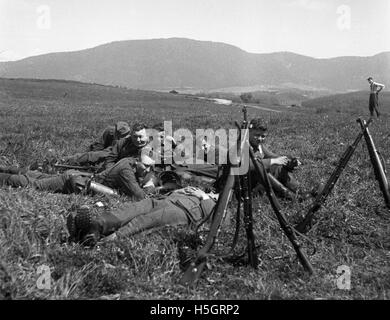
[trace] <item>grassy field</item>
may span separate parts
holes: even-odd
[[[318,222],[302,241],[310,252],[314,244],[317,252],[309,257],[317,274],[311,277],[304,273],[287,238],[283,235],[266,198],[256,198],[255,228],[256,242],[259,248],[259,268],[255,271],[244,263],[232,263],[213,258],[196,287],[187,288],[178,284],[181,274],[177,245],[190,237],[184,229],[168,227],[153,233],[145,233],[123,240],[103,243],[91,250],[67,242],[65,215],[77,205],[88,203],[93,206],[98,200],[113,208],[125,200],[77,195],[62,195],[38,192],[32,189],[0,189],[0,298],[25,299],[390,299],[390,211],[386,209],[377,183],[374,178],[366,147],[361,143],[324,207],[320,210]],[[0,79],[0,165],[13,165],[25,166],[34,161],[52,157],[59,158],[85,149],[104,127],[119,120],[126,120],[130,123],[141,120],[150,124],[163,119],[173,121],[174,130],[181,127],[192,129],[205,128],[234,127],[233,121],[242,119],[240,108],[216,105],[206,101],[188,99],[184,96],[83,84],[74,82],[15,80]],[[294,173],[303,189],[310,189],[317,183],[326,181],[347,145],[353,142],[360,129],[356,121],[357,116],[367,117],[368,93],[356,93],[306,101],[301,108],[286,108],[282,114],[249,109],[249,117],[263,117],[268,121],[270,129],[268,144],[273,151],[302,158],[304,165]],[[390,94],[384,93],[381,100],[382,118],[374,122],[370,129],[377,147],[390,165]],[[283,210],[293,223],[303,216],[310,205],[310,200],[302,203],[282,202]],[[351,290],[343,290],[336,287],[337,268],[344,265],[351,269]],[[220,252],[228,250],[234,230],[233,224],[222,231],[215,249]],[[49,266],[51,274],[50,289],[38,289],[37,282],[41,266]],[[237,253],[244,249],[246,238],[242,231]]]

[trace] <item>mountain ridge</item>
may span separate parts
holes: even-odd
[[[232,45],[220,42],[194,40],[185,38],[161,38],[149,40],[133,40],[115,41],[90,48],[76,51],[48,53],[16,61],[0,63],[0,77],[15,78],[58,79],[123,86],[138,89],[151,89],[191,87],[201,89],[208,89],[230,87],[246,87],[260,85],[279,85],[285,83],[290,83],[335,91],[359,90],[367,87],[366,77],[372,76],[387,84],[390,80],[390,52],[382,52],[370,57],[349,56],[330,58],[315,58],[287,51],[268,53],[250,53]]]

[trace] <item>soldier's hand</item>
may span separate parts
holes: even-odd
[[[280,165],[285,165],[287,164],[289,160],[288,157],[284,156],[282,156],[280,157],[271,159],[271,165],[275,164]]]
[[[184,193],[192,196],[196,196],[197,198],[202,199],[204,200],[209,198],[209,196],[203,191],[198,188],[192,187],[193,186],[189,186],[185,188],[184,189]]]

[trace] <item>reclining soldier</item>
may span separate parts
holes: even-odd
[[[128,202],[116,209],[104,212],[98,216],[94,217],[89,207],[83,206],[75,212],[71,212],[67,218],[67,225],[71,240],[82,243],[86,245],[94,245],[100,239],[115,233],[116,237],[130,236],[146,230],[154,229],[165,226],[187,225],[191,227],[195,227],[205,218],[210,216],[217,201],[218,195],[211,193],[208,194],[200,189],[192,187],[187,187],[174,191],[162,199],[157,199],[151,198],[142,200],[138,202]]]
[[[91,144],[89,151],[75,154],[71,156],[64,158],[61,162],[71,165],[77,166],[96,165],[100,163],[104,163],[111,150],[113,145],[120,139],[127,137],[130,133],[130,129],[129,125],[125,122],[120,121],[114,126],[110,126],[105,129],[102,135],[98,141]]]
[[[85,189],[85,185],[92,175],[91,173],[86,173],[75,170],[68,170],[61,174],[57,174],[55,175],[43,173],[35,170],[28,170],[15,167],[0,167],[0,186],[22,187],[26,187],[30,186],[41,191],[47,191],[55,193],[65,193],[63,194],[78,193]]]
[[[31,186],[37,190],[58,193],[79,193],[85,190],[93,174],[72,169],[68,170],[61,174],[52,175],[33,170],[29,170],[12,167],[0,167],[0,186],[23,187]],[[154,191],[154,177],[151,171],[154,161],[150,158],[146,156],[142,156],[141,160],[130,158],[124,158],[110,169],[104,171],[94,177],[93,180],[110,188],[117,189],[122,193],[135,200],[139,200],[144,199],[147,193]]]
[[[128,123],[123,121],[119,121],[113,126],[109,126],[105,128],[102,134],[97,141],[93,142],[89,147],[88,151],[100,151],[108,148],[113,146],[118,140],[127,136],[130,132],[130,127]]]
[[[185,180],[190,180],[195,181],[200,183],[211,184],[217,179],[218,173],[218,165],[222,160],[222,164],[227,161],[227,150],[223,146],[219,145],[212,144],[206,140],[206,137],[202,137],[199,139],[197,139],[195,149],[195,163],[191,164],[186,163],[179,165],[174,163],[173,167],[180,176]],[[221,159],[219,156],[221,153]]]
[[[269,172],[275,179],[271,178],[271,183],[277,195],[285,198],[292,199],[292,194],[301,193],[301,195],[305,197],[307,196],[307,192],[302,193],[299,191],[298,184],[294,177],[290,176],[290,172],[295,168],[291,161],[287,156],[280,156],[270,151],[264,144],[268,128],[264,122],[261,119],[257,118],[251,121],[249,125],[249,143],[255,154],[256,159],[262,162],[267,172]],[[183,169],[178,168],[179,171],[184,170],[191,173],[204,175],[217,180],[215,186],[218,190],[221,186],[217,174],[216,166],[208,164],[204,168],[201,166],[193,165]],[[230,160],[228,156],[228,150],[220,146],[208,146],[209,144],[205,141],[206,144],[205,149],[210,149],[215,153],[215,157],[217,164],[219,159],[225,159]],[[252,186],[256,189],[253,191],[264,191],[264,187],[259,184],[259,180],[253,164],[250,164],[249,170],[250,170],[252,178]],[[296,161],[295,165],[299,165],[300,161]],[[225,158],[223,154],[220,157],[221,152],[227,156]]]
[[[155,161],[146,155],[141,155],[139,161],[138,158],[127,157],[120,160],[110,168],[105,170],[94,177],[95,181],[111,188],[119,190],[122,193],[132,198],[133,201],[138,201],[144,199],[148,193],[154,192],[155,184],[155,178],[152,169]]]
[[[276,179],[270,180],[276,193],[280,196],[291,198],[289,191],[295,194],[298,190],[298,183],[294,178],[290,176],[291,166],[289,166],[290,160],[287,156],[280,156],[268,150],[264,144],[267,131],[267,127],[261,119],[254,119],[250,122],[249,129],[249,142],[255,153],[257,160],[263,163],[267,171],[273,175]],[[197,164],[175,165],[176,172],[184,178],[188,175],[190,177],[194,175],[216,180],[215,186],[219,189],[220,183],[218,177],[218,165],[225,164],[230,161],[228,151],[224,146],[212,144],[206,140],[202,138],[200,151],[197,157],[204,157],[206,164]],[[257,175],[253,165],[250,165],[250,170],[252,174],[252,186],[257,186],[256,190],[263,191],[262,186],[258,184]],[[210,159],[215,158],[215,163],[211,162]],[[223,162],[221,164],[221,158]]]
[[[112,167],[115,163],[124,158],[128,157],[139,158],[141,154],[143,149],[149,142],[149,138],[146,133],[146,126],[140,123],[136,123],[133,127],[130,135],[117,141],[114,145],[110,150],[106,158],[105,164],[105,168],[108,169]]]

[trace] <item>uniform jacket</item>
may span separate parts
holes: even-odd
[[[109,187],[120,190],[123,193],[133,198],[134,201],[138,201],[145,198],[145,193],[143,189],[142,189],[136,176],[134,167],[136,160],[132,158],[123,158],[115,164],[110,168],[105,170],[98,175],[96,177],[97,182],[101,183]]]
[[[266,147],[264,145],[260,145],[259,147],[253,150],[255,154],[255,157],[259,160],[264,164],[266,170],[269,170],[271,166],[271,164],[270,163],[272,158],[277,158],[280,156],[279,155],[272,152]]]
[[[205,217],[210,215],[216,203],[215,201],[210,198],[205,200],[202,200],[195,196],[189,195],[185,195],[173,192],[166,199],[173,203],[175,205],[182,209],[187,215],[187,216],[190,221],[190,225],[196,226],[199,221]]]
[[[133,144],[131,138],[123,138],[119,140],[118,140],[111,149],[108,155],[107,156],[105,165],[106,169],[108,169],[112,167],[115,163],[122,159],[127,157],[131,157],[135,158],[140,156],[143,147],[138,147]]]
[[[101,136],[98,140],[91,144],[88,151],[100,151],[112,146],[116,142],[115,135],[115,126],[107,126],[109,127],[105,128]]]

